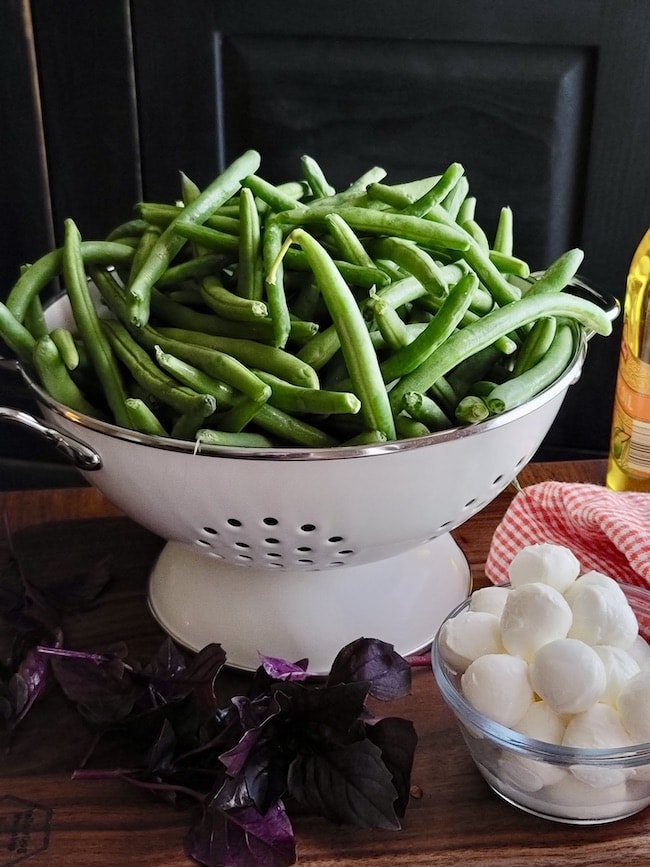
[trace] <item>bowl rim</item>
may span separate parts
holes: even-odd
[[[630,767],[650,762],[650,742],[614,748],[566,747],[531,738],[480,713],[465,698],[452,680],[453,669],[445,661],[439,649],[439,639],[444,624],[469,607],[471,594],[445,617],[436,634],[431,649],[431,662],[435,680],[445,701],[451,709],[462,728],[475,728],[486,738],[501,747],[526,756],[560,765],[573,766],[577,764],[591,766],[613,765],[623,767]],[[617,582],[630,601],[636,600],[646,604],[650,603],[650,590],[623,582]],[[509,587],[508,583],[493,586]]]
[[[254,460],[289,461],[349,459],[383,455],[426,448],[436,444],[457,441],[502,427],[529,415],[564,392],[579,379],[586,356],[591,333],[581,325],[575,329],[578,335],[572,359],[562,374],[552,383],[528,401],[505,412],[473,425],[460,425],[423,436],[390,441],[382,443],[348,446],[344,445],[321,447],[284,446],[263,448],[207,445],[173,438],[140,433],[71,409],[50,396],[36,381],[32,371],[23,363],[17,362],[18,370],[42,409],[46,408],[60,418],[94,432],[134,444],[195,455]],[[65,293],[60,293],[47,304],[46,311],[58,302],[67,300]]]

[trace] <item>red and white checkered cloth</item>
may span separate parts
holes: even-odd
[[[486,574],[493,583],[499,584],[508,581],[508,566],[516,552],[526,545],[549,542],[565,546],[572,551],[585,571],[594,569],[627,584],[650,587],[650,494],[633,492],[613,492],[599,485],[548,481],[527,487],[516,495],[495,532],[486,563]]]

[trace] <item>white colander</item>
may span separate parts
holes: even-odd
[[[390,642],[405,656],[429,646],[444,616],[465,598],[470,588],[469,568],[450,533],[495,498],[531,459],[552,424],[570,385],[580,377],[589,335],[585,334],[568,369],[555,384],[525,405],[477,425],[380,445],[349,448],[260,450],[203,446],[198,454],[193,443],[138,434],[74,413],[49,397],[22,371],[40,406],[44,421],[14,409],[0,408],[0,417],[34,428],[70,455],[87,479],[126,514],[167,541],[149,579],[149,603],[154,616],[174,639],[195,650],[214,640],[222,643],[233,666],[256,669],[260,653],[294,660],[308,656],[312,672],[327,671],[338,649],[364,634]],[[51,324],[65,324],[67,300],[61,299],[47,313]]]

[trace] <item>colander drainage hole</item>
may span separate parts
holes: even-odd
[[[213,527],[205,526],[202,531],[209,535],[218,535],[218,531],[214,528]]]
[[[241,527],[242,525],[242,521],[238,519],[234,518],[230,518],[228,519],[227,520],[227,524],[233,527]]]
[[[271,517],[266,517],[263,519],[263,523],[268,526],[275,526],[279,523],[277,518]]]

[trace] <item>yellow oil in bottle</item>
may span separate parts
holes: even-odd
[[[635,491],[650,492],[650,271],[650,228],[639,245],[632,260],[627,280],[623,314],[623,328],[614,403],[610,449],[606,479],[607,488],[618,491]]]

